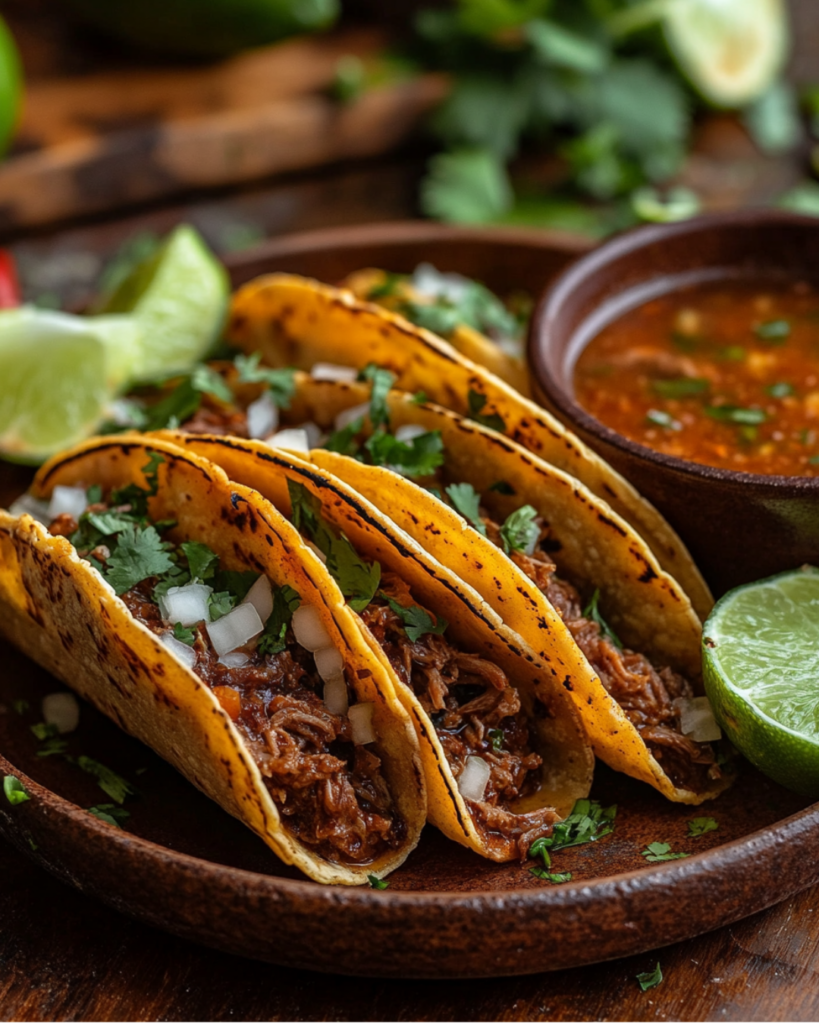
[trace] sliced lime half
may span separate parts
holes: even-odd
[[[97,311],[104,314],[131,313],[136,320],[141,334],[140,350],[133,369],[133,381],[147,381],[183,372],[206,355],[221,331],[229,296],[229,284],[225,269],[215,258],[195,229],[187,225],[179,225],[150,257],[135,267],[107,298],[102,301]]]
[[[705,686],[717,719],[737,749],[765,773],[791,790],[819,797],[819,569],[805,567],[735,589],[719,600],[704,626],[703,641]]]
[[[789,39],[787,13],[783,0],[669,0],[664,10],[664,30],[668,46],[683,72],[705,99],[718,106],[733,108],[746,106],[765,92],[780,72],[787,57]]]

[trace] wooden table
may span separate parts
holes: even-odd
[[[651,954],[553,974],[469,982],[410,982],[324,976],[278,968],[205,949],[131,921],[53,880],[4,843],[0,847],[0,1019],[20,1021],[51,1020],[473,1020],[816,1020],[819,1009],[819,888],[814,888],[766,912],[719,931]],[[660,986],[643,994],[634,976],[653,967],[659,959],[665,978]]]

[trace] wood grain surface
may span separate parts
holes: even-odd
[[[811,889],[769,911],[718,932],[647,955],[546,975],[485,981],[409,982],[332,977],[278,968],[207,950],[133,922],[54,881],[5,843],[0,843],[0,1012],[3,1020],[137,1020],[250,1020],[642,1020],[813,1021],[819,1013],[818,948],[819,888]],[[658,988],[642,993],[634,976],[652,968],[659,959],[665,978]]]

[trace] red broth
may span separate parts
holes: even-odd
[[[601,422],[626,437],[662,453],[713,466],[761,474],[819,476],[819,292],[805,283],[781,284],[725,281],[697,285],[653,299],[605,327],[584,349],[575,369],[575,391],[578,402]]]

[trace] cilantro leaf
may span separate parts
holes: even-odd
[[[88,512],[80,518],[80,525],[87,523],[97,531],[102,536],[108,537],[134,528],[139,522],[139,518],[129,513],[111,512],[94,513]],[[98,538],[94,537],[95,543]]]
[[[180,548],[184,553],[187,560],[191,577],[203,581],[212,577],[218,567],[219,557],[208,546],[203,543],[191,541],[181,543]]]
[[[582,799],[576,802],[571,813],[565,820],[554,825],[551,836],[538,838],[529,848],[528,855],[532,857],[541,857],[546,867],[551,865],[549,851],[554,853],[562,849],[595,841],[613,832],[617,809],[616,804],[604,809],[597,801]]]
[[[88,505],[98,503],[102,501],[103,492],[100,484],[94,484],[86,490],[86,501]]]
[[[506,427],[505,423],[499,413],[483,414],[482,411],[487,402],[487,397],[479,392],[469,388],[468,397],[469,418],[475,422],[483,426],[501,433],[505,433]]]
[[[698,817],[688,822],[688,836],[693,838],[701,836],[718,829],[720,824],[712,817]]]
[[[64,753],[68,747],[68,741],[60,737],[56,736],[48,739],[37,749],[37,756],[42,758],[56,755],[60,755]]]
[[[153,576],[160,576],[175,568],[174,562],[168,552],[168,545],[161,540],[155,528],[150,526],[144,529],[122,534],[116,547],[109,557],[105,569],[106,578],[118,595],[122,595],[140,582]]]
[[[234,596],[230,593],[226,591],[211,593],[208,597],[208,608],[211,621],[214,622],[225,615],[232,610],[236,603]]]
[[[148,499],[156,495],[158,491],[158,473],[159,467],[164,461],[164,456],[158,452],[154,452],[149,455],[149,461],[141,468],[147,486],[143,487],[133,483],[111,492],[110,499],[110,504],[115,506],[124,505],[130,505],[132,513],[136,516],[143,518],[147,516]]]
[[[202,393],[194,387],[190,379],[186,377],[169,393],[163,398],[146,409],[144,430],[157,430],[169,427],[176,427],[190,418],[201,406]]]
[[[653,972],[644,972],[637,975],[636,978],[642,991],[644,992],[659,985],[663,980],[663,976],[660,964],[658,961]]]
[[[512,189],[502,160],[488,149],[470,148],[436,155],[429,161],[428,174],[421,186],[421,206],[424,213],[436,219],[452,223],[481,223],[498,218],[512,208],[513,198]]]
[[[3,788],[6,798],[11,805],[17,805],[32,799],[21,783],[15,776],[4,776],[3,784]]]
[[[56,725],[52,723],[40,722],[30,726],[31,731],[38,740],[45,741],[58,735],[58,730]]]
[[[267,385],[274,403],[280,408],[285,409],[289,408],[295,389],[296,368],[272,368],[260,366],[261,352],[256,352],[247,356],[242,354],[235,356],[234,363],[241,383],[263,383]]]
[[[686,858],[690,855],[687,853],[672,853],[670,843],[653,842],[647,846],[645,850],[641,851],[641,855],[645,858],[647,862],[654,863]]]
[[[350,607],[357,612],[363,611],[369,604],[377,591],[381,578],[381,568],[378,562],[367,562],[360,557],[351,542],[343,536],[333,539],[327,558],[327,568],[336,580]]]
[[[424,609],[415,605],[403,606],[385,594],[381,594],[386,598],[390,607],[402,620],[408,639],[412,642],[416,642],[421,636],[429,633],[433,634],[442,635],[447,628],[448,624],[447,620],[439,616],[437,620]]]
[[[400,313],[413,323],[433,333],[446,338],[453,333],[462,320],[457,307],[444,297],[432,302],[419,303],[409,302],[402,303],[399,309]]]
[[[378,890],[386,890],[389,886],[389,882],[372,874],[368,874],[367,878],[371,888]]]
[[[294,612],[300,606],[300,595],[288,584],[274,590],[273,597],[273,609],[266,623],[258,642],[258,651],[265,655],[273,655],[279,653],[285,649],[285,634]]]
[[[428,397],[425,391],[419,390],[412,395],[411,400],[413,404],[420,405],[424,404],[428,402]]]
[[[223,377],[215,370],[206,364],[202,363],[196,365],[191,372],[190,381],[192,388],[197,392],[210,395],[227,404],[231,404],[234,400],[233,393]]]
[[[104,822],[119,828],[122,828],[122,823],[130,817],[130,812],[115,804],[110,804],[106,803],[96,805],[88,809],[89,813],[93,815]]]
[[[196,635],[194,628],[183,626],[179,621],[173,625],[173,634],[174,638],[189,646],[194,646]]]
[[[100,788],[118,804],[123,803],[126,798],[137,794],[134,786],[117,773],[93,759],[83,755],[76,759],[76,763],[82,770],[95,777]]]
[[[448,486],[446,492],[456,510],[478,530],[482,535],[486,536],[486,528],[480,516],[480,496],[469,483],[461,483]]]
[[[339,430],[333,431],[324,443],[323,447],[327,450],[352,457],[358,454],[360,445],[356,439],[363,427],[364,421],[363,416],[357,418],[347,425]]]
[[[502,750],[505,737],[504,732],[500,729],[490,729],[487,734],[491,742],[493,751],[498,751]]]
[[[582,614],[584,618],[589,619],[597,624],[602,635],[608,638],[619,650],[623,650],[623,644],[611,628],[604,619],[598,609],[598,604],[600,596],[600,588],[596,588],[589,602],[583,610]]]
[[[551,882],[553,884],[561,884],[570,881],[572,877],[572,872],[555,873],[549,872],[546,868],[539,866],[534,866],[529,868],[529,872],[537,878]]]
[[[388,466],[409,477],[422,477],[431,475],[444,461],[442,436],[440,431],[430,431],[415,437],[409,442],[399,441],[391,434],[378,430],[364,444],[374,466]]]
[[[508,554],[515,551],[526,552],[532,550],[540,533],[540,527],[537,521],[537,512],[531,505],[524,505],[509,515],[499,530],[504,550]]]
[[[369,414],[373,429],[389,423],[389,416],[386,401],[389,392],[396,380],[396,375],[390,370],[382,368],[371,362],[360,371],[357,380],[362,381],[367,381],[371,382],[370,410]]]

